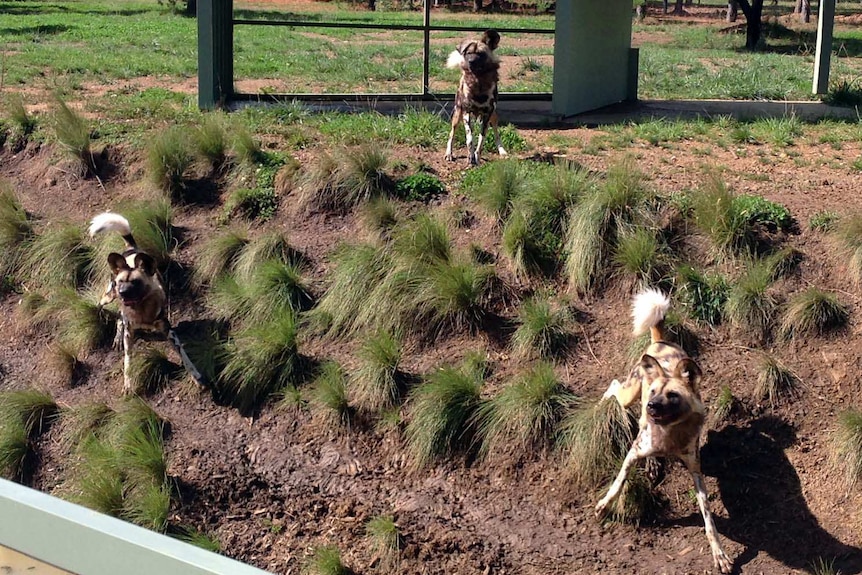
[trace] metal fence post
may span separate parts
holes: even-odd
[[[197,6],[198,34],[198,101],[200,109],[211,109],[226,102],[234,94],[233,79],[233,0],[199,0]]]

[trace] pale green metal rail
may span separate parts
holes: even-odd
[[[270,575],[264,571],[222,556],[8,481],[0,479],[0,545],[37,559],[42,562],[77,575]]]

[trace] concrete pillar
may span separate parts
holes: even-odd
[[[631,0],[558,0],[556,6],[553,93],[552,109],[555,114],[567,116],[591,110],[629,99],[636,99],[637,52],[631,53],[632,16],[633,5]],[[632,56],[634,56],[634,74],[632,74]]]

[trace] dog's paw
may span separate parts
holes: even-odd
[[[506,150],[501,146],[498,148],[498,152],[501,157],[506,157],[508,154]]]
[[[715,567],[723,574],[727,574],[732,573],[733,563],[723,550],[719,550],[713,554]]]
[[[596,506],[594,510],[594,514],[597,519],[602,519],[607,513],[607,508],[608,502],[602,499]]]
[[[450,162],[455,160],[455,159],[452,153],[447,153],[444,157],[445,160]]]
[[[617,392],[621,387],[621,383],[615,378],[611,383],[608,388],[604,393],[602,397],[602,400],[614,397]]]

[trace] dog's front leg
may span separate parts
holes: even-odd
[[[709,507],[708,495],[698,461],[696,455],[689,454],[681,458],[689,471],[693,479],[697,500],[704,522],[706,535],[710,546],[714,562],[714,566],[722,573],[731,573],[733,564],[722,548]]]
[[[464,118],[463,120],[465,129],[466,143],[469,158],[471,164],[476,164],[477,162],[473,147],[473,136],[472,129],[470,121],[470,114],[464,114]]]
[[[493,129],[495,134],[495,140],[499,155],[504,157],[507,156],[507,152],[504,148],[502,144],[499,125],[498,121],[498,117],[496,111],[492,115],[490,119],[490,123]]]
[[[472,162],[474,165],[478,165],[480,160],[481,152],[482,152],[489,124],[489,116],[483,115],[481,118],[480,132],[477,141],[477,145],[475,153],[475,157],[472,158]]]
[[[463,115],[462,108],[456,105],[451,122],[451,126],[446,149],[445,159],[449,161],[454,161],[453,152],[453,143],[455,131],[458,125],[462,121]]]
[[[625,458],[618,474],[605,497],[600,500],[595,508],[595,515],[599,518],[603,517],[607,512],[607,508],[618,496],[628,476],[630,470],[640,456],[637,449],[638,441],[636,440],[634,444],[630,449]]]
[[[122,349],[125,329],[125,324],[122,316],[117,319],[116,326],[116,331],[114,339],[112,345],[114,349],[118,350]]]
[[[134,340],[134,333],[130,326],[124,321],[123,332],[124,371],[123,373],[124,379],[123,394],[129,394],[132,392],[133,388],[130,371],[131,356]]]

